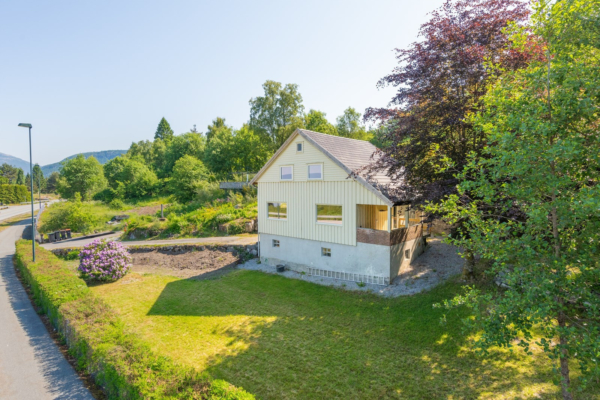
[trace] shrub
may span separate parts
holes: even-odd
[[[25,185],[21,185],[0,184],[0,202],[8,204],[14,203],[18,203],[27,201],[30,197],[30,193]]]
[[[115,198],[109,203],[109,207],[114,210],[121,210],[125,208],[125,204],[124,203],[121,199]]]
[[[72,250],[64,257],[65,259],[71,261],[69,260],[74,260],[79,259],[79,257],[80,251],[76,250]]]
[[[84,247],[80,254],[80,264],[78,270],[83,278],[87,280],[108,281],[113,281],[121,278],[129,272],[131,260],[131,257],[125,248],[120,243],[113,241],[96,240]]]
[[[41,232],[44,233],[65,229],[70,229],[74,232],[78,232],[87,233],[93,230],[93,227],[98,224],[98,217],[92,213],[87,205],[82,202],[78,193],[75,193],[75,200],[64,203],[57,203],[52,205],[44,217]]]

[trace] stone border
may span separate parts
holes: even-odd
[[[230,246],[218,244],[211,245],[193,244],[183,244],[181,245],[147,245],[125,246],[130,253],[144,253],[156,251],[168,254],[179,254],[191,252],[209,250],[234,253],[235,256],[239,255],[243,253],[250,255],[250,259],[258,256],[258,244],[248,245],[234,245]],[[54,249],[50,250],[54,255],[63,257],[72,251],[82,249],[83,245],[79,247]]]

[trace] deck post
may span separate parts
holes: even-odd
[[[388,206],[387,213],[387,231],[390,232],[391,232],[391,208],[392,207]]]

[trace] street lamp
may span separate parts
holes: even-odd
[[[36,257],[35,256],[35,236],[36,236],[35,232],[34,209],[34,205],[33,182],[33,172],[32,155],[31,138],[31,134],[32,124],[28,123],[19,123],[18,127],[24,127],[29,129],[29,139],[30,161],[30,172],[31,194],[31,213],[32,235],[32,247],[33,261],[35,262]]]

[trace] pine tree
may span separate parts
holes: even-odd
[[[174,136],[174,132],[171,128],[170,125],[167,120],[163,117],[158,125],[154,138],[155,139],[169,140]]]

